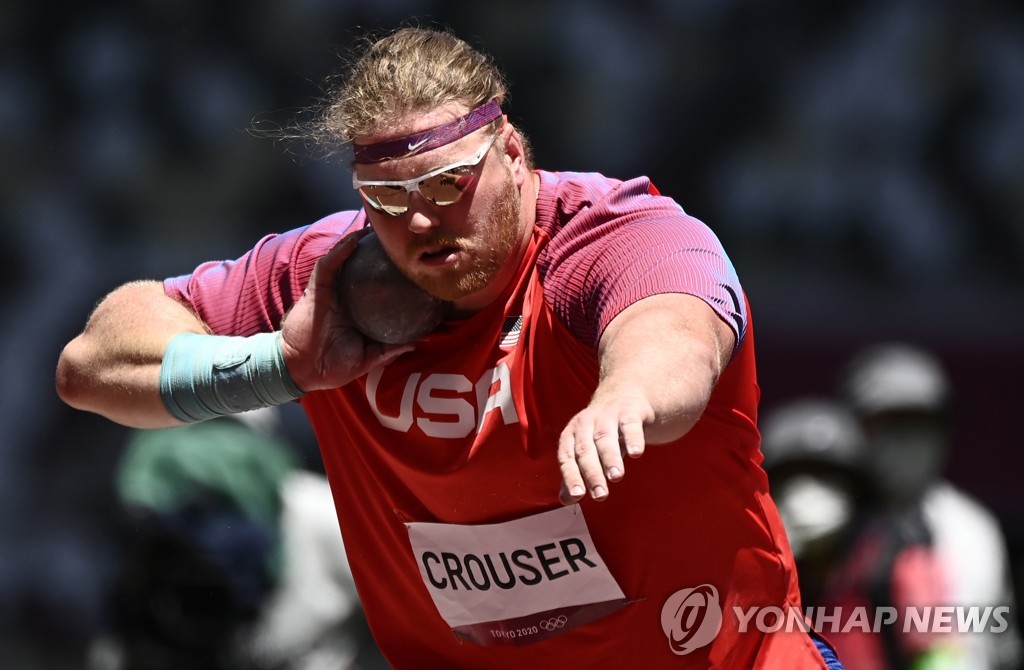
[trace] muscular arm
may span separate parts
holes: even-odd
[[[602,499],[608,495],[608,482],[620,479],[625,473],[623,452],[634,458],[642,456],[646,444],[660,444],[676,440],[688,432],[703,412],[721,373],[729,360],[735,344],[734,332],[703,300],[689,295],[672,293],[648,297],[623,310],[607,327],[599,344],[600,378],[598,387],[589,405],[572,419],[562,434],[559,445],[559,461],[563,477],[562,501],[568,503],[578,501],[588,490],[595,499]]]
[[[108,295],[95,310],[82,333],[67,345],[59,358],[56,379],[57,391],[62,400],[76,408],[98,413],[116,422],[132,427],[151,428],[181,425],[168,413],[160,394],[160,372],[167,346],[175,336],[186,332],[205,334],[208,330],[202,320],[187,307],[165,294],[160,282],[136,282],[125,285]],[[387,345],[364,338],[353,326],[351,319],[336,299],[333,278],[350,255],[365,230],[347,235],[317,261],[303,295],[281,323],[281,356],[293,384],[305,392],[342,386],[412,349],[413,345]]]
[[[174,335],[185,332],[204,333],[206,329],[198,317],[182,304],[166,295],[160,282],[142,281],[127,284],[113,291],[103,299],[91,315],[83,332],[66,345],[59,359],[56,376],[56,388],[61,399],[73,407],[97,413],[126,426],[145,428],[167,427],[180,424],[166,410],[159,394],[159,375],[163,353]]]

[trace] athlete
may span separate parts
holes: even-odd
[[[394,667],[840,668],[829,646],[803,626],[768,626],[769,618],[748,616],[759,608],[799,611],[800,601],[792,555],[760,465],[753,331],[744,294],[728,257],[713,232],[643,178],[621,181],[596,174],[536,170],[525,136],[504,116],[505,81],[490,59],[447,32],[406,28],[378,40],[354,62],[343,85],[332,92],[311,136],[351,144],[362,210],[338,212],[303,228],[264,238],[237,260],[202,264],[187,276],[127,284],[108,295],[62,354],[57,371],[58,392],[69,404],[135,427],[171,426],[298,399],[317,434],[355,582],[376,640]],[[441,326],[413,344],[385,345],[360,336],[334,290],[334,276],[371,228],[394,263],[416,283],[452,306]]]

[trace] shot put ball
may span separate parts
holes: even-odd
[[[342,266],[335,281],[340,301],[347,308],[357,330],[367,337],[380,342],[394,344],[413,342],[434,330],[443,320],[447,303],[429,294],[409,279],[392,263],[381,245],[377,236],[371,233],[360,239],[354,252]]]

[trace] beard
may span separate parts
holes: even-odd
[[[441,235],[431,239],[428,243],[456,248],[468,254],[468,263],[458,263],[442,272],[416,273],[409,278],[434,296],[447,301],[455,301],[482,290],[494,279],[519,244],[521,236],[521,199],[510,172],[506,172],[498,195],[487,210],[480,217],[481,225],[468,237]]]

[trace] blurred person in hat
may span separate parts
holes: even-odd
[[[828,574],[848,551],[870,508],[868,504],[869,478],[866,469],[866,443],[856,418],[837,402],[821,397],[804,397],[787,402],[767,413],[761,422],[764,468],[768,474],[773,497],[778,505],[797,564],[802,597],[804,605],[813,606],[821,602]]]
[[[840,378],[840,394],[862,423],[868,440],[869,467],[883,508],[896,515],[920,514],[946,574],[950,604],[962,606],[1007,606],[1015,616],[1014,598],[1005,539],[997,518],[980,503],[942,476],[952,444],[955,401],[953,386],[943,363],[928,350],[906,342],[885,342],[868,347],[851,358]],[[1019,632],[1011,617],[1009,629],[1000,633],[986,632],[965,634],[961,642],[966,654],[959,668],[1018,668],[1022,659]]]
[[[840,401],[822,397],[804,397],[787,402],[765,415],[761,423],[764,466],[797,562],[802,601],[810,624],[831,641],[848,667],[863,670],[935,670],[962,667],[959,640],[948,634],[920,634],[905,627],[907,609],[933,607],[947,601],[942,567],[923,517],[914,510],[893,514],[881,503],[873,474],[867,439],[856,416]],[[871,627],[888,609],[896,618],[886,626]]]

